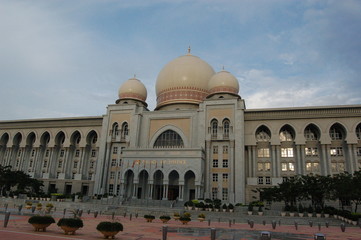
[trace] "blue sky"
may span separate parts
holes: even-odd
[[[177,0],[104,0],[32,1],[0,0],[0,99],[1,105],[0,120],[86,116],[95,116],[105,114],[107,105],[116,101],[120,85],[135,74],[146,85],[148,92],[147,102],[151,111],[155,108],[156,99],[154,86],[158,74],[165,64],[177,57],[186,54],[189,44],[192,49],[192,54],[198,56],[210,64],[216,72],[221,70],[222,66],[236,76],[240,84],[240,96],[246,100],[246,108],[268,108],[281,107],[361,104],[361,1],[355,0],[294,1],[284,0],[201,0],[197,1]]]

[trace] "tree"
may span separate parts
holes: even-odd
[[[302,184],[303,188],[303,192],[306,199],[310,199],[314,208],[319,208],[323,209],[325,200],[330,199],[330,195],[332,183],[332,178],[329,176],[323,176],[315,175],[317,176],[310,175],[306,175],[301,177]]]

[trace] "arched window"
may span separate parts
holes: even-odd
[[[256,140],[259,142],[268,142],[270,140],[271,136],[270,130],[266,127],[264,126],[262,126],[258,128],[256,132]]]
[[[308,125],[304,131],[304,135],[306,140],[309,141],[311,141],[318,140],[320,136],[319,131],[319,130],[315,125],[311,124],[309,125]]]
[[[172,130],[167,130],[160,135],[155,142],[154,147],[155,148],[180,148],[184,147],[184,144],[182,139],[179,134]]]
[[[217,136],[218,125],[218,121],[214,119],[211,121],[211,136],[212,138],[216,138]]]
[[[343,140],[345,137],[344,130],[343,132],[343,127],[339,124],[334,124],[330,129],[329,133],[332,140]]]
[[[225,119],[223,122],[223,137],[225,138],[229,138],[230,123],[228,119]]]
[[[361,124],[359,124],[356,128],[356,135],[358,140],[361,140]]]
[[[112,137],[112,138],[116,138],[117,135],[118,137],[118,127],[119,129],[118,123],[114,123],[112,127],[111,133]]]
[[[125,139],[128,134],[129,134],[128,123],[126,123],[126,122],[122,124],[121,137],[123,139]]]
[[[293,130],[290,126],[286,125],[287,126],[282,127],[280,131],[280,139],[282,142],[287,141],[293,141],[294,139],[294,132]]]

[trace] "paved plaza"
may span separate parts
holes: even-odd
[[[252,229],[247,223],[237,223],[229,225],[229,222],[223,222],[213,221],[208,227],[208,221],[202,222],[194,220],[183,226],[179,221],[171,220],[165,225],[159,219],[155,219],[152,223],[147,223],[142,216],[131,218],[129,216],[115,216],[114,220],[122,223],[124,227],[124,231],[119,233],[115,238],[122,240],[155,240],[162,239],[162,227],[166,225],[168,229],[167,239],[172,240],[184,240],[195,239],[202,240],[211,239],[211,228],[216,228],[216,239],[221,240],[251,240],[260,239],[260,235],[261,231],[270,231],[273,239],[302,240],[309,239],[313,239],[314,234],[321,232],[325,235],[327,240],[361,240],[361,228],[348,226],[345,232],[342,232],[339,226],[331,226],[328,228],[321,226],[320,232],[316,223],[312,228],[308,225],[299,225],[297,231],[294,225],[278,225],[273,231],[270,221],[265,224],[255,224]],[[102,221],[112,221],[112,216],[106,215],[99,215],[95,218],[93,214],[84,213],[82,217],[84,223],[84,227],[78,230],[75,235],[64,235],[63,231],[55,224],[48,227],[46,232],[35,232],[31,225],[27,223],[29,216],[21,216],[13,214],[6,229],[4,226],[4,213],[0,214],[0,239],[5,240],[9,239],[13,240],[36,239],[42,240],[49,239],[103,239],[102,235],[96,230],[96,225]],[[58,212],[54,214],[56,222],[61,217],[62,212]]]

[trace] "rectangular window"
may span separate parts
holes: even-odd
[[[60,153],[60,157],[64,157],[64,150],[61,150]]]
[[[122,166],[122,159],[120,159],[119,162],[119,166]]]
[[[318,148],[314,148],[310,147],[312,148],[305,148],[305,155],[308,156],[318,156]]]
[[[76,179],[75,178],[76,173],[72,173],[72,179]]]
[[[92,150],[91,153],[91,157],[96,157],[96,150]]]
[[[213,159],[213,168],[218,168],[218,159]]]
[[[119,195],[120,191],[120,185],[117,185],[116,195]]]
[[[257,150],[257,156],[260,157],[270,157],[270,153],[269,148],[261,148]]]
[[[213,154],[218,154],[218,146],[213,146]]]
[[[330,150],[330,155],[333,156],[343,156],[343,151],[342,147],[331,147]]]
[[[120,154],[123,154],[123,149],[124,151],[125,147],[121,147],[120,152]]]
[[[60,173],[60,172],[57,172],[56,177],[58,180]]]
[[[228,159],[223,159],[222,166],[224,168],[228,168]]]
[[[90,167],[91,169],[95,167],[94,166],[95,162],[93,161],[90,162]]]
[[[46,150],[45,157],[49,157],[49,150]]]
[[[223,146],[223,154],[228,154],[228,146]]]
[[[258,171],[261,171],[259,172],[263,171],[263,163],[258,163],[257,165]]]
[[[109,184],[109,194],[113,195],[111,194],[113,194],[113,190],[114,186],[113,184]]]
[[[73,165],[73,168],[77,168],[78,164],[78,162],[76,160]]]
[[[62,161],[59,161],[58,164],[58,168],[61,168],[62,166]]]
[[[218,197],[218,188],[212,188],[212,199],[217,199]]]
[[[44,161],[43,166],[45,169],[47,166],[47,161]]]
[[[223,182],[228,182],[228,174],[227,173],[223,173],[223,177],[222,175]]]
[[[258,184],[263,184],[263,177],[258,177]]]
[[[293,148],[281,148],[281,157],[293,157]]]
[[[338,168],[339,172],[344,172],[345,170],[345,166],[343,162],[339,162],[341,163],[338,163]]]
[[[288,167],[289,171],[295,171],[295,167],[294,163],[290,162],[289,164],[288,162]]]
[[[21,150],[19,150],[18,153],[18,157],[22,156],[21,155]]]
[[[31,157],[34,157],[35,155],[35,150],[32,150]]]
[[[222,200],[227,201],[228,199],[228,189],[227,188],[223,188],[222,191]]]
[[[212,174],[213,178],[213,182],[218,182],[218,174],[216,173],[214,173]]]
[[[286,170],[287,172],[287,163],[281,163],[281,171],[285,172]]]
[[[75,157],[79,157],[80,153],[80,150],[76,150],[75,155]]]
[[[113,147],[113,154],[117,154],[118,150],[118,147]]]
[[[92,175],[92,173],[88,173],[88,180],[92,180],[93,173]]]
[[[308,163],[310,162],[306,163],[306,171],[308,172],[312,172],[312,163]]]
[[[116,166],[116,159],[112,159],[111,164],[112,167]]]
[[[31,168],[33,164],[33,160],[30,160],[29,165],[30,169]]]
[[[17,160],[16,163],[16,167],[20,166],[19,165],[19,162],[21,161]]]
[[[331,162],[331,166],[332,172],[337,172],[337,163],[333,162],[332,164]]]
[[[264,169],[266,172],[270,172],[271,168],[271,163],[270,162],[266,162],[265,164],[264,162]]]
[[[111,172],[110,175],[110,179],[114,179],[115,177],[115,172]]]
[[[267,185],[270,185],[271,183],[271,177],[267,176],[266,178],[265,176],[265,181]]]
[[[315,172],[319,172],[320,171],[319,167],[319,163],[313,163],[313,171]]]

